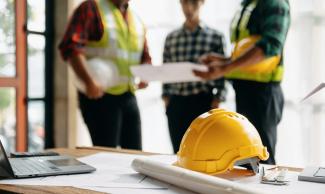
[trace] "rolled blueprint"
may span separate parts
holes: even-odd
[[[143,174],[151,177],[174,185],[180,187],[196,192],[206,194],[263,194],[267,192],[259,190],[253,188],[249,188],[248,186],[227,180],[193,171],[167,164],[144,158],[136,158],[132,163],[132,168],[136,171]]]

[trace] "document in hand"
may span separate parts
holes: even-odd
[[[202,79],[198,77],[193,74],[193,70],[208,71],[208,69],[206,66],[192,63],[188,62],[185,62],[181,63],[167,63],[160,66],[144,65],[135,66],[131,67],[131,70],[134,76],[140,78],[141,80],[149,82],[154,81],[159,81],[163,83],[174,83],[183,82],[202,81]]]
[[[308,99],[312,96],[317,93],[325,87],[325,83],[322,83],[320,84],[312,91],[305,97],[301,100],[304,101]]]

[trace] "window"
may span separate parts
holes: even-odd
[[[12,24],[15,22],[14,17],[15,19],[14,10],[14,4],[13,0],[6,0],[0,2],[0,23],[2,24],[0,30],[0,43],[1,41],[0,48],[0,76],[3,77],[13,77],[16,75],[15,58],[15,38],[14,27]]]
[[[0,1],[0,23],[3,24],[0,30],[0,82],[4,82],[4,78],[14,77],[16,75],[15,56],[15,47],[14,26],[9,25],[14,23],[14,5],[13,1],[6,0],[8,1]],[[0,139],[3,145],[6,150],[15,150],[16,122],[16,116],[15,87],[9,87],[9,84],[1,84],[0,87]]]
[[[53,10],[52,1],[44,0],[27,0],[27,37],[28,59],[27,65],[28,85],[28,148],[29,151],[37,151],[41,150],[45,147],[53,147],[52,134],[52,96],[52,73],[51,68],[52,66],[50,58],[52,58],[52,21],[53,23],[52,16]]]
[[[16,95],[15,88],[9,87],[0,87],[0,139],[2,143],[4,148],[8,151],[13,151],[15,150],[16,126]]]
[[[2,0],[0,3],[0,104],[0,138],[7,151],[24,151],[28,149],[30,151],[37,151],[47,147],[53,146],[52,135],[52,123],[51,104],[52,84],[51,65],[52,50],[51,43],[53,31],[52,24],[53,18],[52,14],[53,2],[49,0]],[[47,144],[44,143],[45,138]]]
[[[0,2],[0,24],[1,22],[0,31],[0,138],[7,151],[12,151],[17,150],[21,151],[25,150],[27,141],[26,140],[26,105],[25,101],[26,97],[26,35],[24,31],[25,18],[26,14],[26,5],[25,1],[4,0]]]

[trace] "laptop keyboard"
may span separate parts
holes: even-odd
[[[38,157],[33,157],[32,159],[26,158],[27,159],[17,160],[11,161],[12,167],[16,175],[17,174],[39,174],[48,173],[59,170],[57,167],[49,165],[49,163],[45,161]]]

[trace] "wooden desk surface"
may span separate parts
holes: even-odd
[[[49,193],[54,194],[58,193],[71,194],[101,194],[101,192],[99,192],[87,190],[71,187],[64,187],[42,186],[31,186],[11,185],[0,185],[0,193],[3,194],[21,193],[24,194],[42,194]],[[96,147],[79,147],[75,149],[69,149],[63,148],[53,149],[50,151],[54,151],[59,153],[63,155],[68,155],[76,157],[80,157],[87,156],[101,152],[105,151],[108,152],[112,152],[123,153],[134,154],[151,155],[154,153],[148,153],[139,151],[129,150],[120,150],[112,148]]]
[[[0,185],[0,193],[3,194],[21,193],[24,194],[43,194],[48,193],[55,194],[59,193],[70,194],[101,194],[101,192],[99,192],[87,190],[71,187],[64,187],[42,186],[32,186],[12,185]],[[96,147],[78,147],[75,149],[71,149],[63,148],[53,149],[50,151],[54,151],[59,153],[63,155],[68,155],[76,157],[80,157],[87,156],[101,152],[109,152],[124,153],[131,154],[152,155],[156,153],[152,153],[130,150],[121,150],[112,148]],[[303,170],[299,168],[285,167],[280,166],[276,168],[287,168],[291,171],[295,171],[300,172]]]

